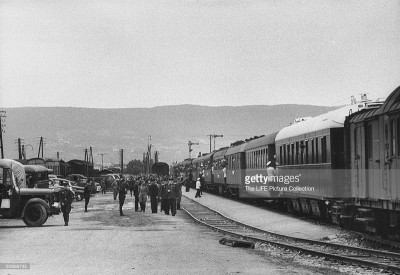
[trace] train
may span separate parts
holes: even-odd
[[[186,176],[194,182],[201,175],[205,183],[205,188],[216,193],[243,198],[257,198],[270,201],[289,212],[315,216],[341,226],[355,228],[368,232],[385,236],[398,236],[400,231],[400,86],[384,100],[371,101],[364,96],[361,101],[315,117],[299,119],[276,132],[244,141],[234,143],[229,146],[195,158],[176,163],[172,167],[174,173]],[[267,175],[267,163],[272,163],[277,175]]]

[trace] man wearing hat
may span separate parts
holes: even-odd
[[[197,178],[196,185],[196,193],[195,198],[200,197],[201,197],[200,193],[201,189],[201,185],[200,178]]]
[[[61,211],[62,211],[65,224],[65,226],[68,226],[69,218],[69,214],[71,211],[71,205],[75,195],[73,191],[70,189],[67,181],[63,181],[62,186],[64,186],[60,189],[59,194],[60,203],[61,207]]]

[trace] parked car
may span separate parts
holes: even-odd
[[[69,180],[58,178],[53,178],[51,179],[50,180],[50,188],[52,188],[56,190],[58,190],[63,186],[64,182],[67,182],[69,187],[71,187],[75,194],[75,199],[76,201],[80,201],[83,199],[84,189],[83,187],[77,186],[78,185],[74,182]]]
[[[75,182],[77,186],[84,187],[86,185],[88,178],[81,174],[69,174],[67,177],[68,180],[73,181]]]

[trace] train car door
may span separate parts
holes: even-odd
[[[380,157],[380,153],[379,146],[380,148],[379,133],[379,125],[378,120],[374,120],[367,123],[365,128],[366,142],[366,172],[367,176],[366,183],[366,192],[368,197],[372,197],[377,198],[381,197],[380,191],[381,181],[381,173],[380,168],[381,164]]]
[[[353,162],[352,171],[352,178],[351,182],[356,183],[352,185],[353,190],[352,191],[353,197],[361,198],[365,198],[367,196],[366,192],[365,165],[365,150],[362,148],[365,148],[365,141],[363,133],[364,133],[364,128],[354,123],[354,129],[352,128],[351,142],[352,144],[351,148],[354,150],[351,152],[352,164]]]

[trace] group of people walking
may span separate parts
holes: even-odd
[[[161,203],[161,211],[168,215],[169,215],[170,211],[173,216],[176,214],[176,210],[180,210],[180,204],[182,193],[181,188],[189,180],[182,177],[174,179],[172,176],[167,176],[163,177],[155,175],[149,175],[147,176],[144,175],[135,177],[131,176],[125,179],[115,180],[112,184],[114,199],[115,201],[119,196],[120,208],[120,215],[123,215],[122,207],[129,190],[131,197],[134,197],[135,207],[135,211],[145,212],[147,200],[150,199],[151,210],[153,214],[158,212],[158,204]]]
[[[151,209],[152,213],[157,213],[159,202],[161,205],[161,212],[163,212],[167,215],[169,215],[171,211],[172,217],[176,215],[177,210],[180,210],[180,206],[182,193],[182,186],[186,186],[186,191],[188,191],[189,183],[189,178],[182,178],[184,177],[175,178],[172,176],[143,175],[135,177],[131,176],[126,178],[116,179],[112,182],[111,187],[113,191],[113,197],[115,201],[118,197],[119,203],[119,208],[120,216],[124,216],[123,206],[129,190],[131,197],[134,197],[135,211],[139,213],[139,205],[140,207],[140,212],[145,212],[148,198],[150,199]],[[65,226],[68,226],[69,218],[69,214],[71,211],[71,205],[75,195],[71,187],[66,183],[60,190],[60,199],[61,209],[64,218]],[[91,184],[89,180],[84,188],[85,210],[83,211],[87,212],[91,193]],[[104,180],[101,182],[102,194],[106,194],[106,184]]]

